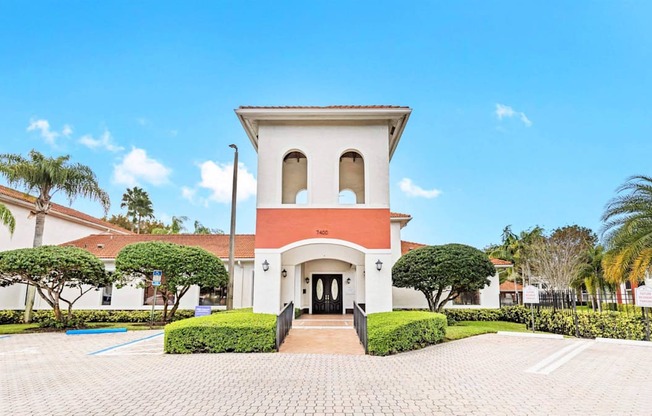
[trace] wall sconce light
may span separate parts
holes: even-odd
[[[262,264],[263,271],[265,272],[269,270],[269,264],[267,260],[265,259],[263,263]]]
[[[383,263],[381,263],[383,262],[379,260],[375,263],[376,265],[376,267],[378,271],[381,271]]]
[[[306,277],[305,280],[305,281],[307,285],[310,281],[309,277]]]
[[[284,268],[281,273],[282,277],[285,278],[287,277],[287,272]]]
[[[346,283],[347,285],[351,283],[351,278],[347,278],[346,281]]]

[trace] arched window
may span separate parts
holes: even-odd
[[[340,157],[339,176],[339,183],[340,201],[342,201],[344,191],[349,191],[356,195],[353,203],[360,204],[365,204],[365,189],[364,166],[364,159],[357,151],[347,151]],[[339,202],[342,203],[351,203],[349,202]],[[344,197],[346,201],[349,198]]]
[[[300,191],[307,189],[307,158],[301,151],[291,151],[283,158],[282,177],[282,204],[296,204]]]

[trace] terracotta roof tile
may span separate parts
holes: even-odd
[[[491,260],[494,265],[499,265],[512,266],[512,263],[508,261],[500,259],[491,258],[490,260]]]
[[[515,290],[515,285],[516,287],[516,291],[521,292],[522,292],[523,288],[524,287],[520,284],[509,281],[506,281],[500,284],[500,292],[514,292]]]
[[[71,208],[56,203],[52,203],[51,211],[57,213],[72,217],[89,222],[101,227],[106,227],[108,232],[113,232],[133,234],[130,230],[123,229],[123,228],[103,220],[91,216]],[[25,193],[0,185],[0,195],[4,195],[8,197],[24,201],[33,204],[35,200],[35,197]]]
[[[407,109],[410,108],[406,106],[388,105],[330,105],[328,106],[240,106],[239,109]]]
[[[426,244],[417,243],[413,242],[405,241],[401,241],[401,254],[403,255],[414,249],[415,249],[426,246]]]
[[[148,234],[114,235],[96,234],[90,236],[62,244],[65,246],[73,246],[83,248],[95,255],[101,258],[115,258],[122,248],[132,243],[151,241],[163,241],[177,244],[201,247],[223,259],[228,258],[229,254],[229,235],[206,235],[184,234],[156,235]],[[234,258],[254,258],[255,235],[236,235],[235,242],[235,251]]]
[[[398,213],[394,212],[390,212],[390,218],[412,218],[412,216],[408,214]]]

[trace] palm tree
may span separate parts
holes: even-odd
[[[188,220],[188,216],[178,216],[180,217],[173,216],[171,222],[170,229],[170,233],[173,234],[178,234],[185,230],[184,222]]]
[[[611,286],[605,282],[604,276],[603,261],[605,251],[603,245],[597,245],[588,250],[586,254],[586,261],[578,271],[578,276],[573,287],[581,287],[583,283],[591,297],[592,305],[592,309],[602,311],[602,305],[603,304],[607,286]]]
[[[127,191],[123,195],[121,204],[121,208],[127,208],[127,216],[130,216],[137,229],[137,233],[140,234],[142,218],[153,218],[153,210],[152,203],[147,192],[137,186],[132,188],[127,188]]]
[[[1,223],[6,226],[9,230],[12,236],[15,229],[15,219],[12,214],[10,210],[4,205],[0,203],[0,223]]]
[[[71,156],[67,155],[54,158],[45,156],[36,150],[31,150],[28,158],[15,154],[0,154],[0,172],[7,180],[9,186],[21,187],[28,193],[34,192],[38,194],[34,201],[35,229],[33,243],[33,247],[38,247],[42,245],[44,231],[45,219],[51,208],[51,200],[54,194],[61,191],[71,204],[76,197],[83,197],[100,202],[106,214],[110,206],[110,199],[107,193],[99,186],[96,176],[90,167],[79,163],[73,164],[69,162]],[[31,322],[32,312],[35,295],[35,286],[28,286],[25,313],[25,322]]]
[[[604,257],[605,278],[612,283],[621,283],[627,280],[634,281],[640,281],[644,279],[652,263],[652,176],[637,175],[631,177],[617,189],[617,193],[623,193],[609,201],[602,216],[604,224],[602,231],[606,245],[608,250]]]

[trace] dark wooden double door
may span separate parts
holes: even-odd
[[[312,276],[312,314],[341,314],[343,310],[343,306],[342,275],[328,274],[316,274]]]

